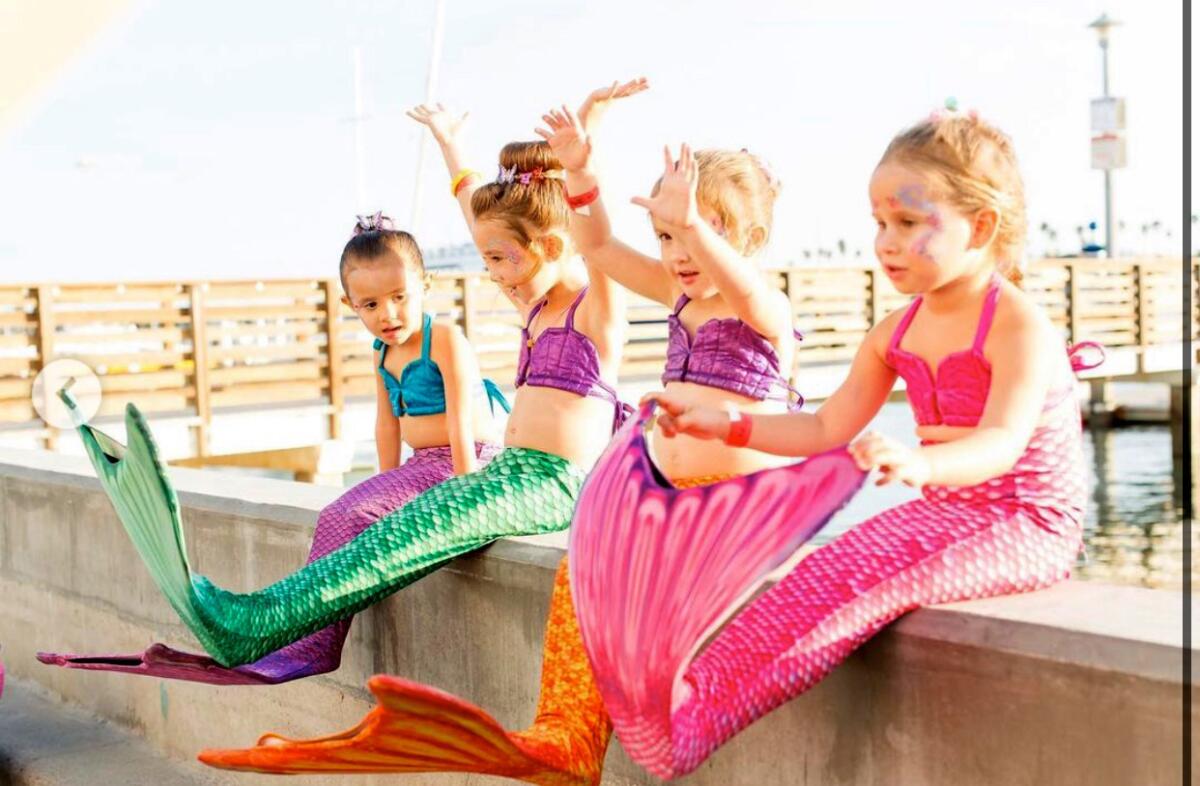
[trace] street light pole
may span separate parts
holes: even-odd
[[[1102,81],[1103,95],[1106,99],[1110,97],[1109,86],[1109,62],[1108,55],[1109,33],[1111,28],[1121,23],[1109,18],[1106,12],[1088,26],[1096,30],[1102,55]],[[1105,167],[1104,172],[1105,202],[1105,247],[1109,258],[1116,257],[1115,238],[1115,228],[1113,204],[1112,169]]]

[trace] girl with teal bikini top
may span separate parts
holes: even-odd
[[[398,379],[386,368],[385,363],[388,345],[378,338],[374,340],[373,347],[379,354],[377,370],[383,382],[394,417],[439,415],[446,412],[446,402],[443,376],[439,367],[430,357],[430,349],[432,330],[432,316],[424,312],[422,319],[421,355],[406,365]],[[508,413],[510,406],[497,385],[491,379],[483,379],[479,391],[486,397],[493,415],[497,404]]]

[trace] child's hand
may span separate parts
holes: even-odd
[[[649,211],[653,217],[664,224],[685,229],[694,226],[699,220],[696,193],[698,178],[698,169],[689,146],[683,144],[678,162],[674,161],[668,147],[664,147],[665,167],[657,195],[648,198],[634,197],[631,201]]]
[[[850,445],[849,452],[863,472],[878,469],[882,472],[875,485],[881,486],[894,481],[898,481],[912,487],[919,488],[927,484],[929,479],[931,470],[927,459],[920,453],[876,432],[869,432]]]
[[[657,417],[657,424],[662,430],[665,437],[672,438],[679,434],[683,434],[700,439],[718,439],[723,440],[728,437],[730,426],[730,417],[728,413],[711,407],[700,407],[685,404],[666,392],[653,392],[642,397],[639,406],[651,401],[656,402],[660,411]]]
[[[422,104],[406,112],[407,116],[428,127],[439,144],[455,141],[469,114],[465,113],[457,117],[440,103],[431,105]]]
[[[587,97],[577,112],[577,117],[581,120],[583,129],[588,132],[592,132],[614,101],[623,98],[642,92],[649,88],[648,79],[641,77],[622,84],[614,81],[611,86],[602,87],[595,90]]]
[[[541,118],[549,126],[549,130],[538,127],[534,132],[547,141],[555,156],[567,171],[580,171],[586,168],[591,154],[591,141],[578,118],[568,107],[564,106],[559,109],[552,109]]]

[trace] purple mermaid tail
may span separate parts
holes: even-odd
[[[142,653],[90,655],[38,653],[37,659],[45,664],[74,669],[107,671],[218,685],[272,685],[334,671],[339,667],[342,648],[353,617],[348,617],[266,656],[253,663],[233,668],[223,667],[210,657],[177,650],[160,643],[153,644]],[[311,563],[348,543],[387,514],[402,507],[419,494],[448,479],[454,474],[450,447],[420,448],[399,468],[374,476],[356,485],[319,513],[307,562]],[[495,445],[476,444],[477,456],[485,466],[500,449]]]

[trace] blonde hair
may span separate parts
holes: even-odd
[[[773,222],[773,208],[782,186],[761,159],[747,150],[734,151],[709,149],[696,151],[694,155],[698,169],[697,201],[700,206],[715,212],[722,222],[727,240],[745,256],[752,256],[768,242]],[[661,184],[661,179],[653,187],[652,194],[657,194]],[[755,238],[753,231],[757,227],[762,233]]]
[[[569,225],[569,210],[564,193],[563,183],[559,180],[531,178],[526,185],[517,180],[504,183],[492,182],[481,187],[472,194],[471,207],[475,220],[492,220],[502,222],[528,248],[537,237],[553,230],[566,231]],[[515,168],[517,173],[562,169],[546,141],[508,143],[500,152],[499,163],[502,168],[509,169]]]
[[[1027,231],[1027,221],[1024,189],[1011,139],[1001,131],[973,113],[931,117],[898,134],[887,147],[879,163],[896,161],[932,177],[946,200],[965,213],[973,213],[982,209],[994,209],[999,216],[992,243],[992,253],[1000,272],[1019,287],[1022,280],[1021,263]]]

